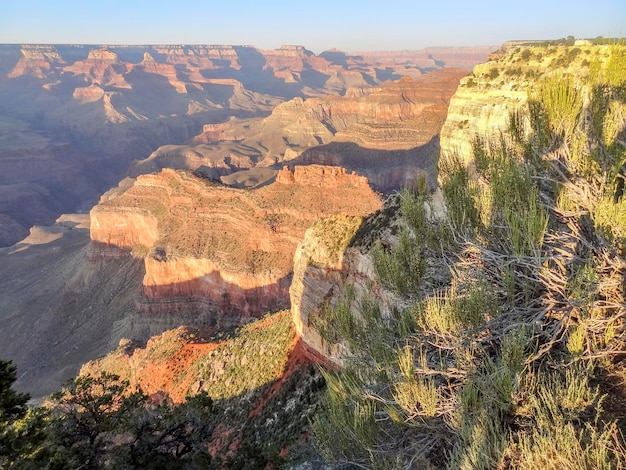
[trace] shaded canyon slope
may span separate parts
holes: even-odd
[[[392,191],[415,179],[418,173],[426,174],[434,183],[434,167],[438,150],[438,135],[445,119],[449,100],[466,71],[459,69],[442,69],[415,78],[405,77],[399,80],[386,82],[379,86],[349,88],[344,96],[329,96],[304,99],[298,97],[277,106],[267,118],[233,119],[223,123],[205,125],[202,132],[187,144],[162,146],[146,159],[133,163],[129,172],[131,176],[157,171],[162,168],[175,168],[195,170],[210,178],[220,179],[223,183],[240,187],[253,186],[269,181],[282,165],[321,164],[345,167],[367,177],[374,188],[381,191]]]
[[[66,380],[75,375],[79,366],[88,357],[97,357],[115,348],[121,335],[133,335],[141,327],[133,322],[134,294],[141,286],[143,266],[135,259],[120,259],[107,262],[92,262],[90,258],[89,215],[63,215],[53,226],[32,228],[29,236],[14,246],[0,249],[0,282],[3,287],[3,294],[0,298],[0,310],[2,326],[0,330],[0,357],[12,359],[19,369],[17,386],[37,397],[52,393]],[[159,330],[146,322],[142,325],[144,335],[157,334]]]
[[[317,55],[300,46],[284,46],[276,50],[260,50],[250,46],[111,46],[89,45],[0,45],[0,165],[1,169],[0,246],[8,246],[22,239],[33,224],[52,224],[61,213],[88,210],[102,193],[122,179],[133,161],[143,159],[162,145],[182,144],[201,133],[205,124],[221,124],[231,119],[267,116],[277,104],[293,98],[344,94],[349,87],[376,86],[386,80],[396,80],[406,75],[416,78],[427,72],[444,67],[467,66],[468,62],[484,60],[492,48],[467,49],[450,55],[448,48],[402,55],[395,63],[392,54],[383,58],[366,54],[354,55],[334,51]],[[18,214],[16,207],[26,206],[30,210]],[[243,165],[233,162],[232,167],[239,168]]]

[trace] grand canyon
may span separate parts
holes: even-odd
[[[611,450],[606,469],[625,462],[626,387],[624,307],[626,207],[622,198],[626,133],[626,53],[622,44],[519,42],[501,46],[356,53],[328,50],[317,55],[299,45],[264,51],[251,46],[0,45],[0,358],[16,365],[15,390],[30,394],[32,407],[50,406],[51,394],[87,377],[115,377],[126,384],[125,396],[145,392],[148,405],[182,410],[206,395],[213,401],[211,432],[198,444],[214,467],[203,466],[169,448],[162,454],[188,468],[316,468],[329,463],[412,468],[537,468],[546,452],[560,453],[577,438],[589,462],[604,442]],[[126,434],[99,434],[103,451],[93,468],[117,464]],[[572,441],[556,441],[550,452],[541,447],[560,425]],[[582,392],[575,404],[550,388]],[[551,408],[553,424],[539,420]]]
[[[373,191],[390,192],[424,174],[434,186],[439,133],[451,97],[459,81],[475,63],[485,60],[491,48],[428,50],[382,56],[329,51],[317,56],[299,45],[268,51],[242,46],[107,47],[103,46],[2,46],[2,125],[3,129],[0,238],[5,246],[7,280],[12,287],[3,299],[4,324],[1,355],[12,358],[20,368],[32,394],[48,393],[77,371],[84,359],[74,350],[87,346],[89,359],[104,354],[124,336],[146,340],[149,335],[179,324],[234,324],[289,305],[288,295],[295,247],[312,221],[336,212],[362,217],[378,209],[382,200]],[[50,282],[42,269],[52,263],[43,257],[54,256],[58,283],[49,288],[50,295],[30,295],[33,284]],[[92,290],[97,284],[103,289],[101,302],[95,301]],[[40,343],[38,347],[23,348],[23,341]],[[58,341],[61,329],[71,338]],[[94,342],[94,333],[107,331]],[[59,377],[45,387],[50,376]]]

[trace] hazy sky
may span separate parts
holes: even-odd
[[[0,43],[173,44],[249,44],[265,49],[276,48],[283,44],[300,44],[318,53],[334,47],[346,51],[398,49],[419,49],[427,46],[462,45],[498,45],[510,39],[553,39],[572,35],[576,37],[626,37],[626,0],[500,0],[496,1],[476,0],[360,0],[356,1],[326,0],[305,1],[239,0],[212,1],[106,0],[0,0]]]

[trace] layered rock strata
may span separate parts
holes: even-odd
[[[456,92],[451,99],[446,120],[441,132],[441,144],[442,152],[456,155],[468,165],[473,160],[472,143],[476,136],[499,138],[499,134],[508,127],[510,113],[523,107],[538,90],[538,86],[544,78],[555,77],[560,80],[570,77],[583,83],[588,79],[590,72],[590,61],[597,61],[597,69],[602,64],[606,65],[611,55],[611,46],[601,46],[583,45],[575,47],[559,46],[546,47],[536,46],[528,46],[520,47],[516,42],[506,45],[486,63],[477,65],[471,75],[462,79]]]
[[[58,159],[59,166],[68,168],[68,179],[79,182],[81,188],[77,191],[38,162],[27,177],[4,165],[2,174],[14,184],[31,182],[34,175],[42,188],[34,193],[50,192],[51,198],[32,197],[33,190],[11,199],[11,211],[16,211],[14,205],[27,199],[35,205],[33,212],[51,214],[45,221],[40,217],[17,219],[2,210],[7,223],[0,226],[0,245],[9,245],[19,240],[33,224],[52,223],[61,213],[87,210],[101,193],[124,177],[133,161],[144,159],[162,145],[182,144],[201,132],[202,126],[266,116],[280,103],[295,97],[316,97],[345,93],[350,86],[361,89],[406,75],[420,77],[423,71],[409,57],[395,64],[348,54],[316,55],[301,46],[285,46],[275,50],[260,50],[250,46],[205,45],[189,46],[11,45],[0,45],[0,153],[13,150],[14,132],[5,135],[4,122],[19,118],[34,135],[48,139],[50,151],[62,146],[72,149]],[[201,169],[211,178],[226,178],[235,171],[251,169],[262,162],[265,166],[296,157],[308,147],[329,142],[337,129],[344,129],[339,120],[314,121],[302,110],[294,119],[286,123],[282,118],[257,125],[247,121],[230,130],[208,128],[198,141],[181,148],[163,148],[143,164],[132,166],[131,177],[170,166],[189,169]],[[235,186],[246,187],[267,183],[266,173],[234,177]],[[299,103],[277,111],[292,114]],[[17,187],[3,189],[14,194]],[[28,157],[23,159],[25,168],[30,162]]]
[[[296,163],[334,165],[346,167],[368,177],[376,189],[386,191],[394,190],[415,179],[418,174],[424,174],[434,181],[434,169],[438,148],[438,134],[444,121],[449,100],[465,71],[448,69],[412,79],[408,77],[376,87],[353,89],[349,96],[336,96],[304,99],[296,98],[277,106],[268,118],[252,120],[231,120],[226,123],[205,125],[202,133],[194,139],[197,145],[166,146],[159,149],[146,159],[135,164],[131,171],[134,175],[167,167],[197,170],[209,177],[227,182],[224,177],[234,171],[246,170],[259,166],[266,166],[292,160]]]
[[[192,313],[203,317],[208,324],[226,325],[236,323],[267,311],[288,307],[293,255],[297,244],[310,224],[319,218],[336,212],[356,216],[363,216],[380,208],[380,198],[370,188],[365,178],[348,173],[343,169],[312,166],[280,170],[275,183],[250,191],[228,188],[181,171],[165,170],[158,174],[140,176],[132,187],[118,195],[102,202],[91,211],[92,258],[109,258],[134,256],[144,258],[145,272],[139,310],[148,313]]]

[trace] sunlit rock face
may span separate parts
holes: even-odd
[[[389,240],[397,239],[399,215],[396,196],[387,199],[381,210],[366,218],[352,217],[338,214],[316,221],[306,232],[295,253],[293,278],[290,289],[292,319],[295,329],[312,360],[324,362],[332,366],[342,366],[350,355],[350,347],[341,338],[323,333],[328,312],[337,308],[342,303],[351,302],[352,312],[360,312],[359,301],[368,300],[376,303],[383,317],[389,317],[392,310],[401,306],[406,301],[384,287],[379,281],[375,270],[371,247],[372,227],[378,227],[377,235]],[[432,214],[435,204],[431,203],[428,210]]]
[[[255,190],[243,190],[225,187],[183,171],[165,170],[157,174],[140,176],[133,185],[115,195],[105,195],[101,203],[91,211],[92,259],[121,258],[132,256],[144,258],[145,272],[138,309],[145,313],[198,314],[210,324],[230,325],[271,310],[288,307],[293,257],[296,246],[310,224],[319,218],[335,213],[361,216],[371,213],[380,207],[380,198],[369,186],[366,178],[348,173],[342,168],[315,166],[279,170],[274,183]]]
[[[542,47],[515,41],[503,45],[501,49],[492,55],[489,61],[475,66],[472,74],[462,79],[456,92],[450,101],[447,118],[441,132],[441,148],[444,153],[455,154],[468,165],[473,161],[472,143],[476,136],[498,139],[501,131],[506,130],[509,124],[510,113],[523,108],[538,90],[543,79],[550,77],[561,79],[570,77],[582,85],[588,81],[591,61],[606,65],[610,59],[611,53],[610,46],[582,44],[575,47],[562,46]]]

